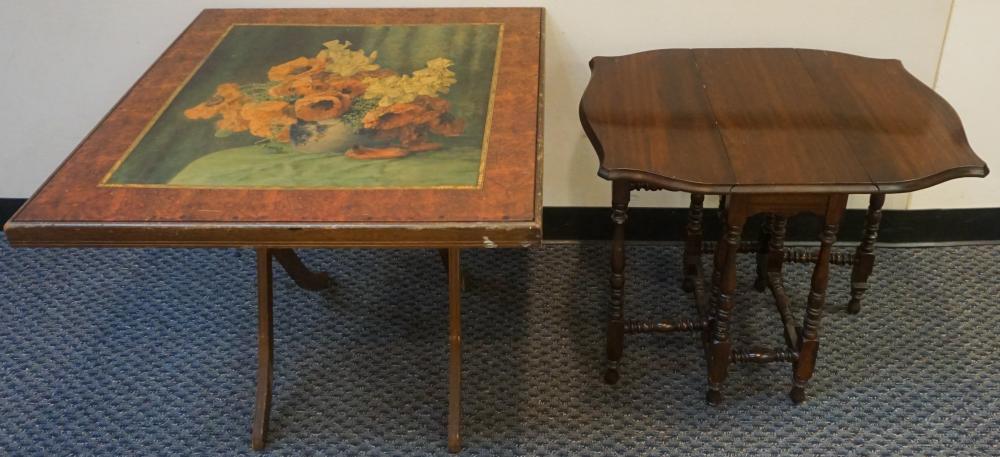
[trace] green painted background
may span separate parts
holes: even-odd
[[[349,186],[354,187],[393,186],[473,185],[478,181],[479,162],[499,36],[499,24],[449,24],[444,25],[390,26],[235,26],[219,45],[107,182],[111,184],[157,184],[239,186]],[[466,121],[465,133],[455,138],[433,138],[447,147],[437,153],[422,153],[403,158],[383,160],[356,160],[330,154],[303,154],[284,147],[275,150],[253,145],[259,139],[243,131],[221,139],[215,136],[214,120],[189,120],[182,112],[211,97],[219,84],[230,82],[240,84],[266,82],[269,68],[300,56],[312,57],[323,48],[323,43],[335,39],[350,41],[353,49],[378,50],[378,65],[405,74],[424,67],[428,60],[443,57],[453,61],[457,81],[443,97],[451,103],[451,112]]]

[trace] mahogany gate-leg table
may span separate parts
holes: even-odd
[[[264,448],[271,405],[272,367],[272,263],[275,259],[299,286],[314,291],[331,285],[327,274],[310,271],[294,253],[294,248],[438,248],[446,264],[449,296],[448,449],[455,453],[461,449],[461,248],[535,247],[541,240],[541,170],[542,10],[538,8],[457,8],[453,9],[258,9],[204,10],[150,68],[4,228],[14,247],[247,247],[256,249],[259,324],[257,393],[252,425],[252,447]]]
[[[792,400],[802,402],[817,359],[820,325],[831,263],[853,263],[850,311],[857,312],[873,263],[875,242],[885,194],[919,190],[953,178],[986,176],[988,166],[971,150],[958,117],[948,103],[906,71],[899,61],[865,58],[836,52],[796,49],[673,49],[591,59],[592,77],[580,104],[580,119],[600,161],[599,175],[613,182],[612,202],[611,309],[607,332],[607,383],[617,383],[625,333],[694,331],[702,333],[707,363],[707,400],[714,405],[722,402],[722,388],[731,362],[792,362]],[[672,190],[692,193],[683,262],[684,288],[696,293],[697,318],[655,322],[628,320],[625,315],[625,226],[630,195],[633,190]],[[732,348],[729,321],[735,310],[736,258],[739,251],[757,251],[757,288],[772,290],[787,346],[776,350]],[[864,238],[854,257],[831,252],[849,194],[869,194],[870,202]],[[815,263],[802,325],[796,325],[782,280],[781,267],[785,260]],[[822,220],[819,252],[785,251],[783,240],[788,217],[811,212]],[[705,194],[721,195],[722,239],[713,246],[703,247],[701,226]],[[768,215],[758,246],[741,244],[744,223],[752,214]],[[714,254],[709,293],[701,281],[701,254],[707,250]]]

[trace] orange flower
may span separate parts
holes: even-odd
[[[312,78],[297,78],[284,81],[272,87],[268,90],[268,94],[272,97],[280,98],[294,96],[301,96],[308,95],[315,92],[315,84]]]
[[[269,89],[268,93],[273,97],[306,96],[325,93],[342,93],[355,97],[363,93],[367,86],[360,80],[353,78],[341,78],[326,72],[318,72],[310,75],[285,81]]]
[[[237,84],[227,83],[218,86],[213,96],[204,102],[194,107],[190,108],[184,112],[185,116],[191,119],[207,119],[212,118],[233,105],[238,104],[245,100],[245,97]]]
[[[334,118],[339,116],[346,112],[350,107],[353,100],[351,96],[340,93],[333,93],[331,94],[317,94],[304,97],[296,101],[294,106],[295,110],[295,115],[299,118],[306,121],[320,121]]]
[[[454,127],[444,128],[444,127],[461,121],[455,119],[449,114],[450,104],[441,98],[422,96],[409,103],[399,103],[383,107],[378,107],[368,112],[363,119],[364,127],[370,129],[393,129],[411,125],[426,125],[430,127],[437,126],[443,135],[454,136],[461,133],[461,129],[456,133],[449,133],[455,131]]]
[[[300,57],[271,68],[268,73],[268,78],[273,81],[285,81],[310,75],[320,71],[325,67],[326,61],[325,54],[322,53],[313,58]]]
[[[345,156],[353,159],[370,160],[385,159],[405,157],[409,155],[410,151],[402,148],[394,147],[387,147],[373,148],[358,146],[354,146],[350,150],[346,151]]]
[[[241,116],[238,108],[222,112],[222,117],[216,123],[215,125],[218,131],[239,132],[246,131],[249,127],[247,121]]]
[[[209,119],[221,115],[221,119],[216,122],[217,129],[233,132],[245,131],[248,127],[240,115],[240,110],[247,100],[237,84],[227,83],[218,86],[213,96],[201,104],[184,111],[184,115],[190,119]]]
[[[363,126],[368,129],[387,130],[394,129],[410,125],[416,125],[425,123],[433,119],[434,113],[427,110],[415,103],[399,103],[383,107],[377,107],[367,112],[363,119]]]
[[[361,81],[356,79],[341,79],[328,82],[327,92],[337,93],[349,96],[353,98],[363,94],[367,87],[368,86]]]
[[[240,112],[241,116],[247,120],[250,133],[258,137],[267,138],[282,142],[288,142],[290,138],[290,127],[298,121],[290,115],[291,105],[283,101],[264,101],[244,105]]]
[[[411,152],[431,150],[438,148],[439,144],[427,142],[427,133],[434,133],[445,136],[458,136],[464,129],[464,122],[449,113],[450,105],[447,101],[436,97],[421,96],[409,103],[399,103],[383,107],[377,107],[366,114],[362,121],[364,127],[375,131],[376,138],[381,140],[396,141]]]
[[[464,130],[465,124],[464,120],[456,118],[450,113],[447,112],[437,117],[428,124],[429,130],[433,133],[444,136],[451,137],[457,136],[462,134]]]

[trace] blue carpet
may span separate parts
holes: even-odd
[[[845,314],[849,269],[834,267],[818,365],[806,404],[795,406],[787,399],[791,368],[786,364],[734,366],[727,384],[725,405],[715,409],[704,404],[705,368],[697,341],[689,334],[635,336],[627,339],[621,382],[613,387],[601,383],[607,297],[608,247],[604,244],[565,244],[530,250],[466,251],[462,256],[471,284],[464,296],[464,455],[930,455],[1000,455],[1000,246],[881,250],[872,285],[860,316]],[[256,313],[252,250],[13,250],[0,238],[0,455],[261,455],[248,449],[255,377]],[[275,397],[267,455],[428,455],[445,453],[447,338],[445,275],[436,252],[429,250],[308,250],[301,253],[309,266],[332,272],[336,288],[320,293],[299,290],[282,271],[276,275],[275,336]],[[692,300],[679,290],[680,246],[663,244],[628,247],[627,313],[635,318],[691,315]],[[766,295],[752,291],[752,257],[743,255],[733,336],[741,343],[780,347],[779,321]],[[807,291],[808,267],[788,265],[787,284],[799,314]]]

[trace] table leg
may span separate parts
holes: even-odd
[[[729,323],[734,304],[733,295],[736,288],[736,263],[742,230],[747,216],[745,203],[741,196],[727,196],[724,218],[724,234],[716,249],[713,292],[714,301],[711,312],[715,315],[711,322],[708,352],[708,390],[705,397],[710,404],[717,405],[722,402],[722,385],[726,378],[732,350],[729,332]]]
[[[446,270],[446,272],[449,271],[449,249],[443,248],[438,250],[442,263]],[[460,277],[461,289],[463,292],[466,291],[466,276],[465,272],[460,269],[459,273]]]
[[[885,199],[885,194],[871,194],[863,238],[857,249],[851,275],[851,297],[847,307],[848,313],[855,314],[860,312],[861,300],[868,287],[867,281],[873,269],[875,257],[874,252],[874,247],[877,237],[882,214],[882,209]]]
[[[703,236],[703,210],[704,194],[691,193],[690,198],[690,204],[686,229],[685,234],[685,245],[683,257],[683,276],[682,289],[686,292],[693,292],[695,289],[695,281],[699,281],[698,274],[698,267],[701,261]]]
[[[787,220],[786,216],[778,214],[774,214],[768,220],[769,228],[768,230],[769,234],[767,247],[768,253],[766,268],[768,273],[772,274],[774,273],[781,274],[783,269],[784,259],[784,243],[786,234]]]
[[[460,248],[447,248],[448,262],[449,319],[449,343],[450,347],[449,366],[449,403],[448,426],[448,450],[454,454],[461,450],[461,355],[461,289]]]
[[[788,348],[795,350],[798,344],[798,329],[792,313],[789,301],[783,285],[784,243],[786,234],[787,220],[786,215],[774,214],[769,221],[769,241],[767,246],[768,252],[766,270],[767,280],[774,296],[776,307],[783,324],[785,341]]]
[[[830,198],[830,202],[827,207],[825,216],[824,227],[820,236],[820,247],[811,280],[811,288],[808,298],[802,331],[799,335],[799,356],[793,367],[793,388],[789,394],[794,403],[801,403],[806,399],[805,388],[812,376],[818,352],[818,332],[825,302],[829,273],[829,263],[832,246],[835,241],[840,219],[846,206],[846,196],[835,196]]]
[[[773,214],[767,214],[764,221],[761,226],[757,247],[756,258],[756,278],[754,286],[755,290],[762,292],[767,290],[768,281],[767,280],[768,268],[769,247],[771,235],[771,227],[774,216]]]
[[[604,375],[605,383],[614,384],[618,381],[620,376],[618,370],[623,351],[624,337],[624,282],[625,254],[624,246],[625,238],[625,225],[631,189],[628,181],[617,180],[613,182],[612,217],[613,225],[613,234],[611,250],[611,310],[607,333],[607,350],[608,366]]]
[[[326,289],[331,286],[331,281],[329,275],[324,272],[314,272],[309,269],[292,249],[269,249],[272,255],[278,262],[298,286],[304,289],[316,291]]]
[[[271,404],[273,376],[272,377],[273,337],[272,310],[273,306],[272,253],[268,248],[258,248],[256,252],[258,301],[258,366],[255,407],[252,425],[252,448],[259,451],[265,447]]]

